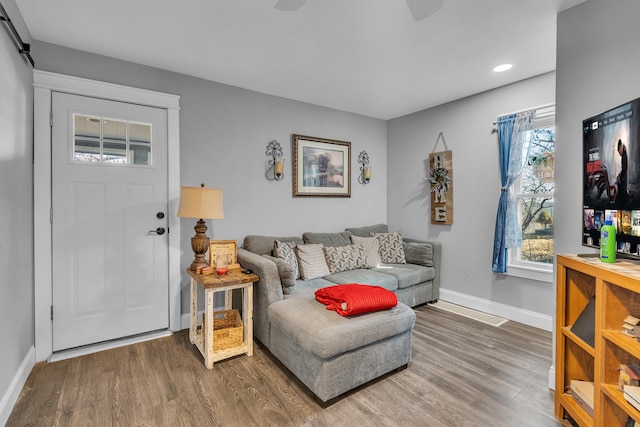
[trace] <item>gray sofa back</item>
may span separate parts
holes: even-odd
[[[346,228],[345,230],[356,236],[363,237],[369,237],[371,233],[388,233],[389,231],[388,225],[380,223],[382,224],[371,225],[373,226],[358,227]]]
[[[322,244],[326,247],[334,247],[350,245],[351,241],[350,237],[352,232],[344,231],[345,232],[333,233],[327,233],[305,232],[302,237],[305,244]]]
[[[299,237],[293,236],[285,237],[281,237],[258,235],[249,235],[244,238],[242,247],[243,247],[251,252],[261,255],[273,255],[274,241],[277,240],[285,242],[294,242],[301,245],[304,244],[303,240]]]

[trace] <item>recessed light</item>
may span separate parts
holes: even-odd
[[[493,68],[493,71],[496,72],[503,72],[508,70],[512,68],[512,64],[502,64]]]

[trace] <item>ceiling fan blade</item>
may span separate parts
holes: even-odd
[[[307,0],[280,0],[275,4],[275,8],[282,11],[295,11],[305,4]]]
[[[412,13],[413,17],[416,22],[420,21],[426,18],[434,13],[443,7],[443,0],[406,0],[407,5]]]

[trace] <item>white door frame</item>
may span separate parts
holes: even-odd
[[[179,202],[180,186],[179,149],[179,96],[118,85],[42,71],[34,70],[34,266],[35,350],[37,362],[44,361],[50,358],[53,352],[51,311],[52,297],[51,180],[51,136],[50,119],[52,92],[56,91],[148,106],[166,109],[168,122],[168,216],[169,235],[169,331],[180,331],[181,309],[180,286],[180,221],[176,214]]]

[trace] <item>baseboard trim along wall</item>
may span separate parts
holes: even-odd
[[[186,313],[181,315],[181,329],[189,329],[190,325],[190,313]],[[197,314],[198,324],[200,324],[199,318],[200,319],[201,319],[204,312],[204,310],[198,310]],[[220,307],[214,307],[214,311],[219,311],[224,310],[224,306]]]
[[[121,347],[136,344],[142,342],[169,336],[170,336],[174,333],[169,329],[164,330],[154,331],[133,336],[99,343],[53,353],[46,361],[50,363],[95,353]]]
[[[440,299],[444,301],[459,305],[486,313],[502,317],[517,322],[548,331],[552,331],[553,323],[553,317],[534,312],[506,305],[445,289],[440,288]]]
[[[553,321],[553,317],[514,307],[475,297],[441,288],[440,295],[441,300],[504,318],[548,331],[552,331]],[[190,314],[184,312],[181,316],[181,329],[189,329]],[[199,320],[203,312],[199,309],[197,317]],[[215,307],[214,310],[224,310],[224,307]]]
[[[4,426],[7,422],[13,408],[18,399],[24,385],[31,371],[35,365],[35,348],[32,346],[25,357],[5,394],[0,401],[0,425]]]

